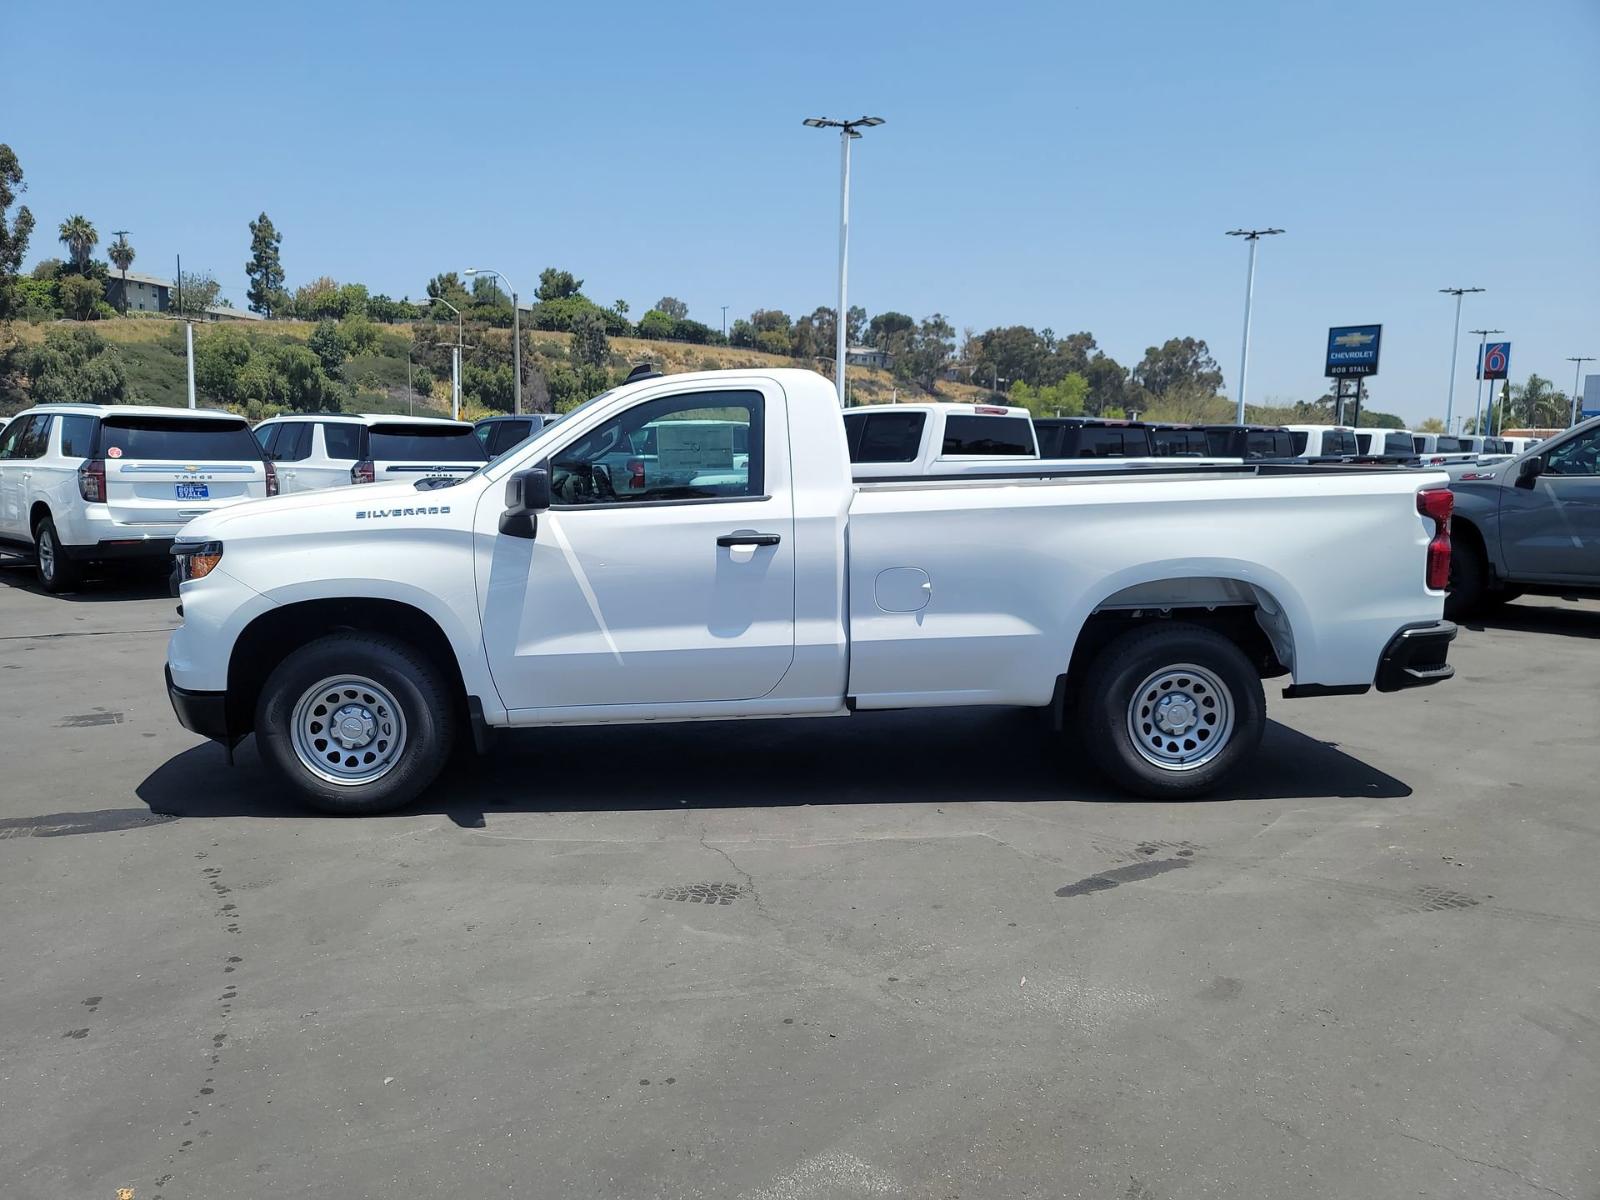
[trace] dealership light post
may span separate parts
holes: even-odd
[[[1488,336],[1499,334],[1505,331],[1497,329],[1469,330],[1469,333],[1480,335],[1480,352],[1478,358],[1476,371],[1477,379],[1477,388],[1474,423],[1474,434],[1485,433],[1482,427],[1482,403],[1484,376],[1484,360]]]
[[[454,419],[460,420],[462,355],[464,350],[464,330],[462,313],[458,308],[442,297],[431,297],[429,301],[443,304],[458,317],[458,342],[452,353],[452,415]]]
[[[1244,237],[1249,244],[1249,252],[1246,295],[1236,418],[1237,424],[1245,424],[1245,409],[1254,278],[1257,244],[1262,237],[1280,234],[1285,231],[1278,228],[1261,229],[1238,229],[1227,231],[1227,236]]]
[[[1568,356],[1568,361],[1573,361],[1575,365],[1574,384],[1569,421],[1569,427],[1577,424],[1579,412],[1579,388],[1582,363],[1597,360],[1592,356]]]
[[[489,269],[469,268],[464,273],[469,276],[486,275],[507,283],[513,302],[513,346],[514,368],[514,413],[519,416],[522,412],[522,386],[520,366],[520,308],[517,291],[507,278],[500,272]]]
[[[1465,294],[1480,293],[1486,290],[1479,287],[1458,288],[1439,289],[1440,293],[1455,295],[1457,302],[1456,307],[1449,384],[1445,422],[1446,431],[1450,432],[1453,413],[1453,395],[1456,378],[1462,301]],[[1491,408],[1492,406],[1492,388],[1491,390]]]
[[[885,123],[881,117],[864,117],[854,120],[838,120],[814,117],[803,120],[805,126],[815,128],[839,128],[841,140],[841,187],[839,253],[839,298],[836,316],[836,383],[839,405],[844,409],[846,401],[847,328],[848,322],[847,287],[850,146],[852,140],[860,137],[859,128],[874,127]]]

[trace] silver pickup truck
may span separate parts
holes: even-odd
[[[1455,501],[1448,616],[1468,616],[1525,594],[1600,596],[1600,418],[1594,418],[1533,447],[1514,459],[1489,465],[1466,464],[1448,469]]]

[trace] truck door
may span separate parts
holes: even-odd
[[[494,540],[487,585],[480,588],[486,650],[500,696],[509,710],[736,701],[758,698],[775,689],[793,660],[795,637],[795,541],[785,402],[780,388],[670,390],[666,385],[600,425],[574,431],[548,458],[554,506],[540,516],[533,540],[479,531]],[[657,458],[648,474],[633,461],[644,445],[646,426],[654,430]],[[729,423],[746,426],[745,439],[729,436]]]
[[[1557,443],[1543,455],[1544,469],[1529,487],[1509,484],[1501,490],[1501,551],[1513,578],[1593,582],[1600,574],[1600,424]]]

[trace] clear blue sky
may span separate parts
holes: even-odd
[[[434,272],[476,265],[500,268],[527,293],[546,264],[571,268],[601,303],[624,297],[637,313],[668,292],[711,325],[763,305],[800,313],[834,300],[838,140],[800,125],[805,115],[884,115],[855,153],[851,300],[871,310],[943,311],[958,328],[1013,323],[1092,333],[1126,365],[1167,336],[1202,336],[1236,386],[1246,250],[1222,231],[1243,224],[1284,226],[1260,255],[1250,398],[1313,398],[1323,390],[1322,353],[1329,324],[1383,322],[1383,362],[1371,403],[1414,420],[1443,413],[1453,305],[1437,288],[1473,284],[1462,327],[1502,327],[1513,342],[1513,376],[1535,370],[1570,388],[1570,354],[1600,353],[1600,1],[1548,0],[1516,7],[1476,1],[1198,4],[1188,1],[939,5],[935,3],[724,5],[605,3],[348,4],[100,4],[12,6],[0,55],[0,136],[19,153],[39,223],[31,258],[59,252],[49,235],[66,215],[82,210],[102,232],[130,228],[142,270],[170,273],[174,254],[213,274],[242,306],[249,219],[265,209],[280,228],[290,285],[324,274],[414,296]],[[1472,403],[1471,356],[1464,334],[1457,402]]]

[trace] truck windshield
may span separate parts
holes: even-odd
[[[128,416],[106,417],[101,426],[99,457],[166,460],[212,459],[258,461],[263,457],[259,445],[245,420]]]
[[[488,457],[484,447],[470,426],[406,424],[397,423],[372,426],[369,432],[369,458],[378,461],[484,462]]]

